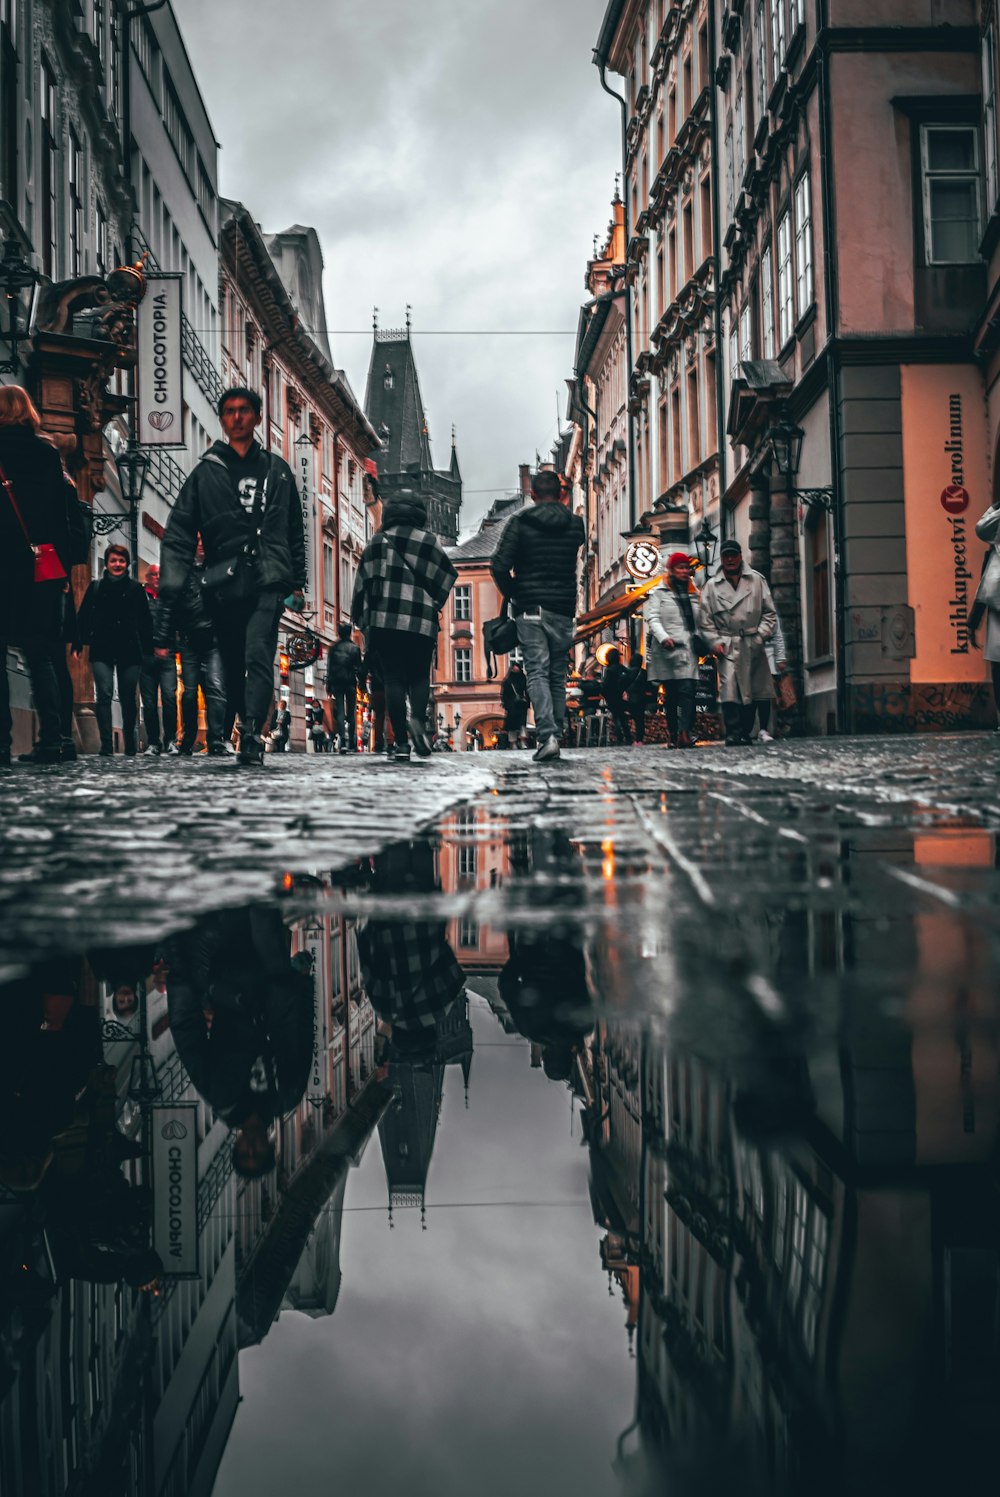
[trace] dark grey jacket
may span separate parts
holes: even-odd
[[[512,601],[515,615],[538,606],[572,619],[576,612],[578,583],[577,556],[587,537],[582,519],[559,502],[550,501],[531,505],[516,512],[505,526],[491,562],[491,573],[504,596]]]
[[[169,518],[161,548],[161,592],[169,601],[182,591],[192,566],[199,532],[204,544],[206,569],[238,557],[252,538],[251,518],[243,508],[224,456],[225,443],[215,443],[203,456],[183,486]],[[291,469],[280,457],[268,453],[270,465],[266,496],[256,545],[255,574],[258,588],[288,591],[306,586],[305,534],[302,506]]]

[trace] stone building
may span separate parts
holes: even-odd
[[[316,611],[310,626],[323,642],[324,654],[315,665],[276,680],[276,688],[287,698],[292,715],[292,748],[306,747],[305,707],[307,699],[321,694],[326,649],[337,636],[337,623],[348,620],[357,563],[376,522],[377,493],[369,467],[369,454],[379,442],[343,371],[334,366],[327,336],[322,284],[322,254],[315,230],[297,225],[278,235],[266,236],[244,205],[224,199],[221,238],[222,371],[225,385],[245,384],[262,394],[264,408],[259,440],[293,467],[305,507],[309,575],[307,606]],[[297,616],[287,614],[284,627],[293,634],[301,627]]]
[[[427,504],[427,527],[446,545],[457,544],[462,493],[462,483],[453,430],[450,463],[445,471],[433,467],[429,430],[419,386],[411,335],[409,308],[404,329],[380,329],[376,321],[364,406],[369,420],[382,446],[377,458],[379,485],[385,502],[402,490],[411,490]]]
[[[723,502],[754,566],[770,577],[803,704],[803,725],[811,731],[897,731],[986,725],[993,720],[982,657],[968,646],[966,621],[982,554],[972,526],[990,499],[990,449],[984,424],[982,365],[993,339],[986,304],[984,181],[989,214],[996,199],[995,110],[982,131],[982,79],[996,76],[988,23],[981,42],[973,0],[959,0],[946,8],[894,0],[873,7],[835,0],[820,31],[817,9],[798,0],[758,0],[718,8],[722,298],[730,473]]]
[[[630,522],[620,529],[679,530],[678,518],[695,528],[707,517],[716,520],[719,502],[719,452],[717,406],[716,260],[713,241],[713,39],[708,0],[609,0],[595,52],[595,63],[624,78],[624,222],[629,300],[627,405],[631,423],[630,457],[633,467]]]

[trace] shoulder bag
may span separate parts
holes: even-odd
[[[502,613],[494,619],[485,621],[482,626],[482,635],[484,651],[487,663],[487,675],[490,680],[495,679],[498,673],[496,657],[508,654],[518,647],[518,637],[515,619],[511,616],[509,602],[506,602]]]
[[[39,583],[66,579],[67,574],[52,543],[33,543],[28,529],[16,499],[13,487],[5,471],[0,465],[0,481],[5,490],[27,544],[33,554],[34,564],[33,582]]]
[[[272,471],[271,456],[267,454],[267,470],[262,479],[258,482],[251,511],[251,537],[240,552],[228,559],[203,568],[200,579],[201,586],[218,602],[231,602],[240,601],[252,596],[256,590],[254,574],[257,544],[260,536],[260,525]]]
[[[989,610],[1000,611],[1000,551],[995,544],[988,557],[975,598],[976,605]]]

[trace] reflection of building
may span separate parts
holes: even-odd
[[[381,330],[376,323],[364,407],[382,448],[377,459],[380,490],[384,503],[401,491],[411,491],[427,504],[427,528],[436,534],[445,545],[457,542],[462,494],[462,483],[453,431],[450,463],[447,471],[433,468],[429,431],[416,370],[408,308],[406,328]]]
[[[505,832],[483,808],[471,808],[451,814],[439,825],[438,874],[441,889],[448,895],[462,894],[475,899],[503,886],[509,870],[509,846]],[[509,947],[506,932],[496,929],[479,919],[475,906],[449,924],[447,936],[462,968],[468,973],[498,973],[507,960]]]
[[[382,1115],[378,1129],[389,1194],[389,1209],[424,1207],[428,1175],[441,1109],[446,1068],[450,1065],[460,1066],[467,1095],[473,1054],[473,1036],[468,1014],[468,1001],[463,995],[435,1025],[435,1044],[428,1056],[417,1063],[390,1063],[388,1081],[394,1092],[394,1100]]]
[[[346,1170],[324,1206],[303,1250],[284,1295],[282,1307],[318,1318],[332,1314],[335,1310],[342,1280],[340,1249],[344,1199],[348,1176]]]

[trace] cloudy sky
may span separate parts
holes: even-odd
[[[453,422],[467,493],[464,524],[474,521],[495,495],[515,486],[518,463],[547,453],[556,436],[556,391],[565,413],[565,379],[572,371],[576,322],[594,234],[606,231],[619,156],[620,119],[617,107],[602,91],[591,57],[608,0],[293,0],[269,8],[228,0],[172,0],[219,140],[221,191],[244,202],[269,232],[300,222],[317,227],[326,261],[325,296],[334,357],[363,399],[371,344],[372,307],[377,304],[382,327],[402,326],[407,301],[436,464],[446,467]]]

